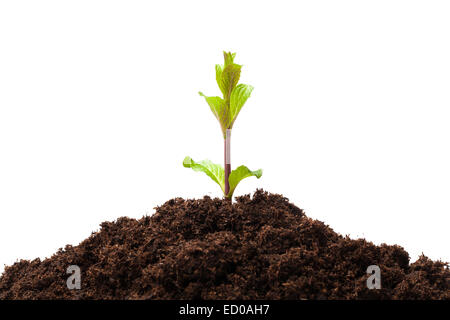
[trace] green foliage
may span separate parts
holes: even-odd
[[[195,171],[203,172],[206,174],[215,182],[220,186],[223,192],[225,192],[224,179],[224,169],[221,165],[215,164],[208,160],[204,160],[199,162],[195,162],[192,158],[186,156],[183,162],[183,166],[187,168],[191,168]]]
[[[230,118],[231,120],[230,127],[232,127],[234,122],[238,115],[241,109],[247,100],[250,96],[252,91],[253,91],[253,87],[249,85],[244,84],[240,84],[232,91],[230,99]]]
[[[262,175],[262,169],[261,169],[254,171],[249,170],[246,166],[242,165],[241,165],[230,173],[229,179],[230,189],[229,193],[227,197],[231,198],[233,194],[235,189],[241,180],[248,177],[255,176],[258,180]]]
[[[192,168],[194,171],[203,172],[219,185],[223,193],[225,193],[224,178],[224,169],[221,165],[212,163],[210,160],[204,160],[199,162],[195,162],[192,158],[186,156],[183,162],[183,166],[187,168]],[[231,198],[239,182],[245,178],[249,177],[254,176],[259,179],[262,175],[262,169],[254,171],[249,170],[245,165],[241,165],[230,173],[229,179],[230,189],[229,193],[225,195],[227,198]]]
[[[224,138],[226,134],[226,129],[232,129],[234,123],[241,109],[251,94],[253,87],[249,85],[241,84],[238,85],[242,66],[234,63],[235,53],[224,52],[224,64],[222,65],[217,64],[215,67],[216,75],[216,80],[223,97],[219,101],[220,97],[213,97],[205,96],[203,93],[199,92],[200,95],[205,98],[217,120],[219,121]],[[213,102],[214,107],[210,107]]]
[[[202,92],[199,92],[199,95],[203,96],[210,107],[211,110],[221,125],[222,127],[222,131],[226,132],[226,129],[225,124],[228,123],[229,119],[229,112],[226,106],[226,102],[221,98],[216,96],[214,97],[209,97],[205,96]]]
[[[242,66],[234,63],[235,53],[228,52],[224,52],[224,65],[217,64],[215,67],[216,80],[223,97],[215,96],[207,96],[200,92],[199,95],[204,97],[212,112],[220,124],[224,139],[226,139],[226,130],[232,128],[239,113],[253,91],[253,87],[245,84],[238,84],[240,77]],[[236,188],[240,181],[248,177],[254,176],[259,179],[262,174],[262,170],[251,171],[245,166],[240,166],[231,172],[228,178],[229,188],[228,194],[225,194],[225,174],[224,169],[221,165],[215,164],[208,160],[197,162],[187,156],[183,162],[184,167],[190,168],[196,171],[203,172],[219,185],[226,198],[231,199]]]

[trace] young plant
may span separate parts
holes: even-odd
[[[201,92],[199,92],[200,96],[204,97],[214,115],[220,123],[224,141],[224,167],[207,160],[196,162],[189,157],[186,157],[183,162],[184,167],[191,168],[195,171],[200,171],[205,173],[220,186],[226,199],[231,199],[235,189],[240,181],[245,178],[253,176],[260,178],[262,174],[262,170],[251,171],[246,166],[242,165],[231,172],[230,153],[230,145],[231,131],[234,123],[241,109],[251,94],[253,87],[245,84],[238,84],[239,79],[242,66],[234,63],[235,53],[228,52],[224,52],[224,65],[217,64],[215,67],[217,83],[222,93],[223,97],[215,96],[206,96]]]

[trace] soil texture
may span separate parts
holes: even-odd
[[[411,265],[408,253],[398,245],[375,245],[363,239],[355,240],[337,233],[324,223],[307,217],[304,212],[282,196],[257,190],[255,194],[238,197],[232,205],[229,201],[207,197],[197,200],[173,199],[158,207],[154,215],[144,217],[139,220],[123,217],[113,222],[102,222],[100,230],[76,246],[68,245],[46,260],[22,260],[6,268],[0,279],[0,299],[450,299],[450,271],[447,263],[431,260],[423,255]],[[70,275],[65,272],[70,265],[78,265],[81,271],[81,289],[68,290],[66,282]],[[368,289],[366,269],[371,265],[378,265],[381,271],[381,289]]]

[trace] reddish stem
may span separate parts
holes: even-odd
[[[225,197],[228,198],[228,194],[230,190],[229,181],[229,176],[231,172],[230,155],[230,146],[231,130],[227,128],[226,135],[226,136],[224,140],[224,169],[225,177],[224,175],[225,189]]]

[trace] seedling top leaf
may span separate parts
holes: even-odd
[[[211,97],[206,96],[201,92],[198,93],[204,97],[221,126],[224,139],[226,138],[226,129],[232,129],[234,123],[242,107],[250,96],[253,89],[252,85],[240,84],[238,85],[242,66],[234,63],[235,53],[230,53],[224,52],[224,65],[217,64],[215,68],[216,72],[216,81],[224,97],[213,96]]]
[[[231,130],[238,115],[243,106],[252,93],[253,89],[252,85],[238,84],[242,66],[234,63],[235,53],[228,52],[224,52],[224,65],[217,64],[215,67],[217,83],[222,94],[222,97],[216,96],[207,96],[200,92],[200,96],[204,97],[214,115],[219,122],[222,132],[224,140],[224,167],[207,160],[196,162],[189,157],[184,158],[183,165],[196,171],[201,171],[205,173],[219,185],[227,199],[231,199],[234,191],[238,183],[243,179],[247,177],[254,176],[259,179],[262,174],[262,170],[251,171],[246,166],[241,166],[231,172],[230,155],[230,148]]]

